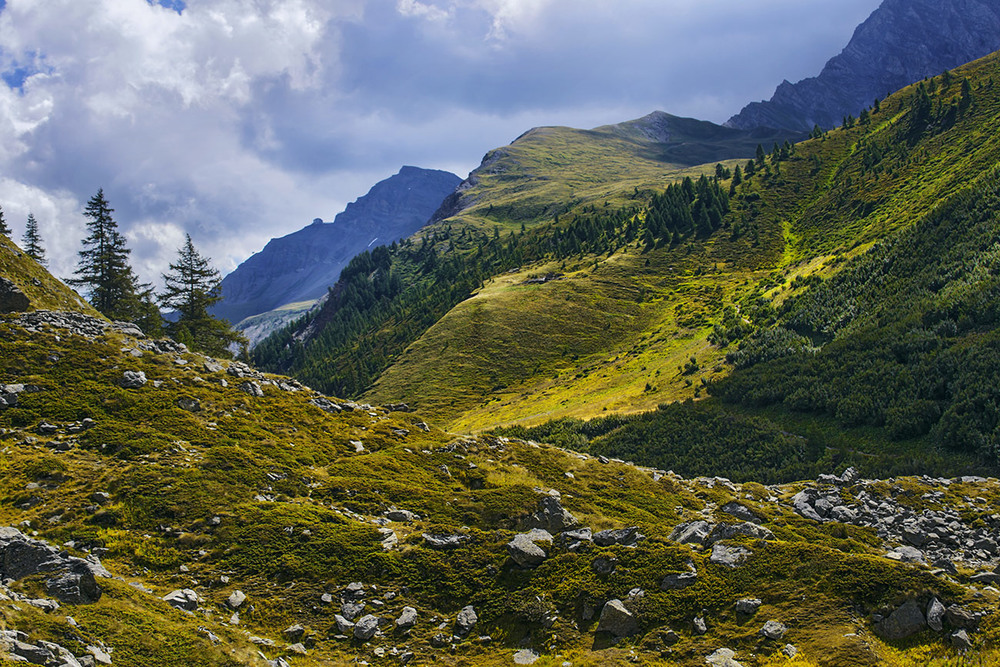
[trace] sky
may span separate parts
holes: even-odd
[[[488,151],[539,125],[590,127],[638,118],[656,109],[722,123],[749,102],[769,98],[782,79],[793,81],[818,74],[826,60],[843,50],[855,28],[880,4],[879,0],[47,0],[0,0],[0,204],[18,242],[29,211],[36,217],[53,274],[71,277],[85,233],[84,204],[102,187],[132,251],[132,264],[142,279],[157,284],[187,234],[224,275],[268,242],[322,218],[329,221],[349,203],[405,165],[451,170],[464,178]]]

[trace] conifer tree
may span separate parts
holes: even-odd
[[[75,273],[77,277],[68,281],[71,285],[83,288],[88,292],[90,303],[100,312],[111,319],[130,320],[135,318],[138,302],[138,282],[128,261],[129,250],[124,237],[118,230],[117,224],[111,215],[114,211],[104,196],[103,189],[99,189],[96,195],[89,200],[84,214],[89,220],[87,227],[89,234],[83,241],[84,249],[78,252],[80,258]]]
[[[231,329],[227,321],[214,318],[207,310],[221,299],[220,289],[221,279],[218,271],[210,266],[210,260],[202,256],[193,245],[190,235],[186,235],[185,243],[178,251],[178,261],[169,265],[169,272],[162,275],[165,289],[159,298],[161,305],[177,312],[178,319],[165,325],[168,335],[194,349],[216,356],[230,356],[228,348],[231,343],[245,343],[245,339]]]
[[[3,211],[1,206],[0,208],[0,234],[8,237],[8,239],[13,231],[7,226],[4,216]]]
[[[40,235],[37,222],[32,213],[29,213],[24,234],[22,238],[22,247],[25,253],[39,264],[43,266],[47,266],[47,261],[45,256],[45,252]]]

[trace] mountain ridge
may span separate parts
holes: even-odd
[[[769,101],[750,103],[724,124],[730,127],[747,129],[761,126],[810,132],[815,125],[828,129],[839,126],[846,115],[856,116],[872,102],[916,81],[954,68],[1000,49],[1000,4],[993,0],[886,0],[855,31],[849,43],[841,53],[828,61],[819,75],[794,83],[783,81]]]

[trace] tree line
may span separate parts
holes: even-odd
[[[164,289],[157,294],[151,284],[141,282],[129,262],[130,249],[113,216],[114,212],[104,194],[101,188],[86,204],[83,216],[87,218],[87,236],[83,240],[74,276],[65,282],[81,290],[91,305],[109,319],[133,322],[147,335],[155,337],[165,334],[195,350],[216,356],[231,356],[230,345],[246,343],[242,336],[232,330],[228,322],[212,317],[207,310],[221,299],[221,276],[195,247],[189,234],[185,234],[185,242],[179,250],[177,259],[162,276]],[[29,213],[22,242],[23,252],[44,267],[47,263],[38,224],[33,214]],[[0,207],[0,233],[10,238],[11,233]],[[165,320],[161,308],[173,313],[177,316]]]

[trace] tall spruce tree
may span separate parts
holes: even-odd
[[[40,235],[37,222],[32,213],[29,213],[26,223],[25,231],[22,240],[22,248],[27,255],[43,266],[47,266],[47,261],[45,256],[45,252]]]
[[[84,214],[89,220],[87,227],[89,234],[83,241],[84,249],[78,252],[80,258],[75,273],[77,277],[69,280],[69,284],[86,289],[90,303],[100,312],[111,319],[134,320],[138,313],[138,281],[128,261],[130,251],[126,246],[126,240],[118,230],[117,224],[112,216],[113,210],[104,196],[103,189],[99,189],[96,195],[89,200]]]
[[[177,312],[177,321],[167,323],[166,328],[168,335],[193,349],[217,356],[229,356],[229,347],[231,343],[244,344],[246,339],[232,330],[228,322],[211,316],[208,311],[209,307],[221,299],[220,287],[221,279],[218,271],[211,267],[209,259],[202,256],[195,248],[188,233],[184,246],[179,249],[177,262],[169,265],[170,272],[162,275],[166,290],[160,295],[160,304]]]
[[[4,216],[2,207],[0,207],[0,234],[8,237],[9,238],[12,232],[12,231],[6,223]]]

